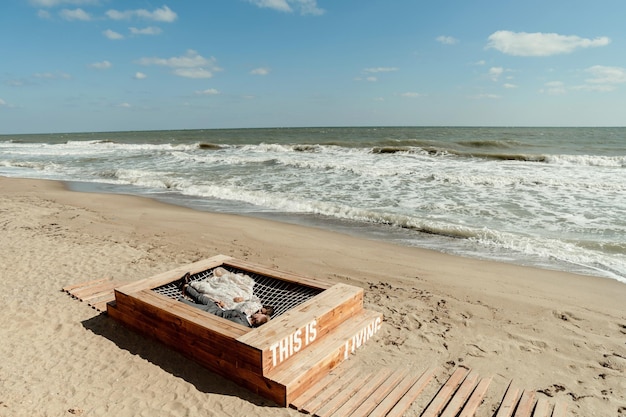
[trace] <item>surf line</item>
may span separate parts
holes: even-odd
[[[378,332],[381,326],[381,317],[377,317],[376,319],[368,324],[359,331],[353,336],[345,342],[344,349],[344,359],[348,358],[349,354],[354,354],[357,348],[359,348],[376,333]]]

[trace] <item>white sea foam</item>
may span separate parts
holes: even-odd
[[[151,195],[186,196],[195,202],[223,201],[234,212],[246,210],[307,215],[359,224],[382,225],[390,230],[401,230],[409,244],[446,246],[442,250],[501,259],[525,259],[532,263],[585,271],[622,280],[626,277],[626,180],[626,150],[616,141],[611,152],[605,145],[595,153],[593,139],[570,146],[578,130],[555,130],[542,135],[536,130],[515,130],[515,140],[500,140],[508,135],[497,129],[464,130],[398,129],[377,129],[270,130],[234,132],[182,132],[185,141],[172,132],[134,132],[127,141],[124,133],[77,136],[47,136],[24,141],[0,139],[0,174],[111,184]],[[605,131],[595,130],[580,135],[593,138]],[[590,150],[586,155],[578,155],[580,149]],[[259,140],[243,141],[257,135]],[[487,137],[472,138],[476,133]]]

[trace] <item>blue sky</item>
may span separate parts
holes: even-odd
[[[318,126],[626,126],[626,1],[533,0],[517,1],[491,0],[216,0],[160,2],[139,0],[2,0],[0,7],[0,134],[136,130]]]

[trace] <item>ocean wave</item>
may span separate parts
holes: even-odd
[[[223,149],[223,146],[218,144],[208,143],[198,143],[197,145],[198,149],[205,150],[219,150]]]
[[[626,156],[611,156],[589,155],[551,155],[546,157],[545,163],[546,162],[550,164],[561,165],[595,166],[600,167],[626,167]]]
[[[520,146],[524,146],[524,144],[520,142],[512,140],[470,140],[468,141],[460,141],[456,142],[457,144],[465,147],[474,148],[502,148],[507,149]]]

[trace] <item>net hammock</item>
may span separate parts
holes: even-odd
[[[319,294],[322,290],[317,288],[313,288],[273,278],[227,266],[220,266],[229,272],[233,273],[249,275],[254,281],[253,294],[259,298],[264,306],[272,306],[274,311],[271,317],[277,317],[295,307]],[[177,285],[177,281],[155,288],[152,290],[162,295],[173,299],[177,299],[182,295],[180,290]],[[190,282],[209,279],[213,277],[213,273],[216,268],[212,268],[192,275],[190,277]]]

